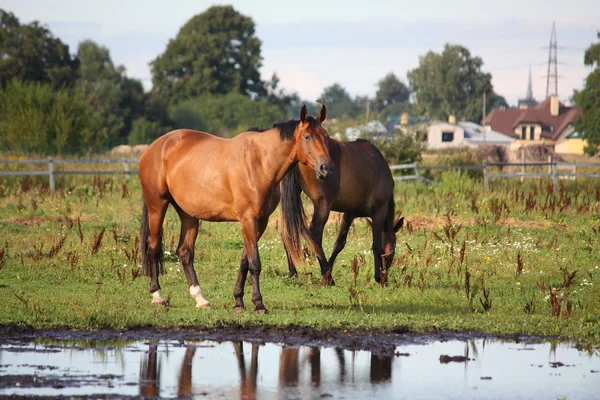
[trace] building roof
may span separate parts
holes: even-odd
[[[555,117],[551,115],[550,109],[551,97],[548,97],[544,102],[534,107],[525,109],[513,108],[497,108],[491,111],[487,116],[485,120],[486,124],[491,126],[492,129],[510,137],[518,138],[514,131],[515,127],[522,123],[538,124],[542,126],[541,138],[556,140],[561,134],[581,113],[580,107],[568,107],[559,102],[559,115]]]

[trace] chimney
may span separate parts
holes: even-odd
[[[449,115],[448,120],[448,121],[450,124],[454,124],[455,126],[456,122],[456,118],[455,115]]]
[[[401,114],[400,123],[402,125],[408,125],[408,113],[403,113]]]
[[[555,117],[559,115],[559,101],[558,96],[554,96],[554,95],[550,97],[550,110],[551,116]]]

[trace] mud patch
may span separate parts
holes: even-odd
[[[275,342],[295,346],[312,346],[335,347],[355,351],[360,350],[369,351],[379,355],[394,355],[397,344],[423,344],[435,341],[482,339],[499,339],[517,342],[539,343],[555,338],[547,337],[508,335],[503,336],[486,334],[478,332],[461,332],[439,331],[428,333],[419,333],[411,332],[402,325],[388,330],[376,329],[319,329],[308,327],[291,325],[282,327],[278,326],[243,324],[231,324],[222,326],[210,327],[196,326],[159,329],[148,327],[119,331],[110,329],[94,331],[79,331],[65,327],[58,329],[37,330],[30,326],[12,325],[0,325],[0,344],[12,341],[31,341],[39,337],[44,337],[62,341],[81,340],[200,340],[230,341],[240,340],[252,342]]]

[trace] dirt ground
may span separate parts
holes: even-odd
[[[195,340],[202,339],[218,341],[270,342],[296,346],[313,346],[334,347],[350,350],[366,350],[378,355],[393,355],[396,346],[404,344],[426,344],[434,341],[465,340],[486,338],[510,340],[516,342],[540,342],[554,338],[518,335],[498,336],[469,331],[463,332],[438,331],[426,333],[410,332],[406,327],[398,327],[388,331],[369,329],[350,330],[346,329],[325,329],[321,330],[309,327],[295,326],[278,327],[274,326],[242,324],[234,324],[220,327],[183,327],[168,329],[157,329],[150,327],[121,331],[114,330],[82,331],[72,330],[67,327],[59,329],[37,330],[29,326],[0,325],[0,344],[12,341],[31,341],[41,337],[62,341],[83,340],[97,341],[118,339],[123,340]]]

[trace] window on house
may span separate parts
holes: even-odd
[[[527,130],[526,126],[522,126],[521,131],[521,139],[524,140],[526,139],[526,130]]]
[[[535,128],[536,127],[532,126],[530,128],[530,140],[534,140],[535,136],[534,132]]]
[[[452,142],[454,138],[454,132],[442,132],[442,142]]]

